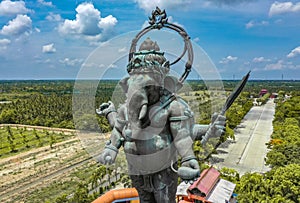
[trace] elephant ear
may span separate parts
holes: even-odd
[[[123,78],[123,79],[119,81],[119,84],[122,88],[125,93],[127,93],[128,89],[128,81],[129,77],[125,77],[127,78]]]
[[[183,85],[180,83],[177,77],[168,75],[168,76],[165,77],[164,84],[165,89],[166,89],[172,93],[175,93],[182,88]]]

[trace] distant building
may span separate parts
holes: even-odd
[[[291,95],[289,95],[285,94],[285,100],[287,100],[291,98]]]
[[[274,99],[278,97],[278,93],[272,93],[270,97],[270,98]]]
[[[261,89],[259,96],[261,97],[268,93],[268,90],[266,89]]]

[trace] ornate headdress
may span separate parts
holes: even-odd
[[[151,17],[149,17],[149,25],[138,33],[132,41],[129,54],[129,63],[127,67],[128,74],[131,74],[136,72],[147,71],[147,68],[154,67],[158,71],[165,74],[169,71],[170,66],[176,63],[185,55],[186,51],[188,52],[188,60],[185,65],[185,70],[178,82],[183,83],[186,78],[191,70],[192,65],[193,61],[193,52],[192,45],[190,41],[190,38],[186,32],[183,28],[177,25],[168,22],[168,19],[165,10],[161,10],[157,7],[153,12]],[[149,37],[141,44],[138,52],[136,52],[136,46],[139,39],[145,34],[151,30],[155,29],[159,30],[163,28],[171,29],[179,33],[184,40],[185,45],[182,53],[176,60],[171,63],[164,58],[164,53],[159,51],[160,49],[156,42],[153,42]],[[157,60],[147,60],[152,58]]]
[[[163,52],[160,52],[160,49],[157,43],[157,42],[152,41],[149,37],[140,45],[139,51],[134,53],[127,67],[127,70],[129,74],[140,73],[150,72],[165,75],[169,72],[169,61],[167,61],[165,57]]]

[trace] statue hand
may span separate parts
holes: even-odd
[[[182,166],[188,167],[194,169],[199,169],[199,165],[197,160],[195,159],[191,159],[182,163]]]
[[[112,112],[116,112],[116,110],[114,104],[110,101],[107,103],[102,103],[99,107],[99,109],[96,109],[96,113],[101,116],[106,116],[110,113]]]
[[[178,174],[181,179],[185,181],[190,181],[191,183],[197,178],[200,176],[200,171],[198,161],[194,158],[190,159],[186,161],[185,162],[183,157],[183,162],[181,166],[178,170]]]
[[[107,165],[112,164],[115,162],[116,157],[118,153],[118,149],[115,147],[110,143],[106,144],[105,148],[102,153],[97,159],[100,163]]]
[[[214,113],[212,117],[211,130],[210,134],[212,134],[208,137],[219,137],[225,133],[226,119],[226,117],[222,115],[215,113]]]

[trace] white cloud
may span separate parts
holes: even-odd
[[[252,61],[255,63],[268,62],[272,60],[268,59],[267,59],[263,57],[255,57],[255,59],[254,57]]]
[[[280,70],[298,70],[300,69],[300,65],[298,64],[293,64],[293,62],[289,61],[291,62],[286,62],[283,60],[279,60],[275,63],[271,64],[267,64],[264,68],[263,70],[267,71]]]
[[[3,0],[5,1],[1,1],[0,6],[0,16],[8,16],[20,14],[25,14],[31,11],[25,7],[25,2],[23,1],[15,1],[13,2],[9,0]]]
[[[216,3],[214,4],[221,5],[236,5],[244,3],[248,3],[252,1],[255,1],[253,0],[207,0],[205,1]]]
[[[119,47],[118,52],[121,53],[127,52],[127,48],[125,47],[121,48],[120,49]]]
[[[111,15],[106,17],[102,18],[99,10],[95,8],[92,3],[81,3],[76,9],[77,14],[75,20],[71,20],[67,19],[59,26],[59,32],[63,34],[72,34],[79,37],[83,36],[89,40],[95,40],[104,39],[109,36],[117,22],[117,19]]]
[[[59,14],[55,14],[51,12],[49,12],[49,13],[46,17],[46,18],[48,21],[52,21],[57,22],[62,20],[61,16]]]
[[[277,20],[276,19],[274,23],[276,24],[280,24],[284,22],[283,21],[282,19],[278,19]]]
[[[201,38],[197,37],[192,40],[195,42],[199,42],[201,40],[199,39]]]
[[[269,16],[271,16],[281,14],[295,12],[300,12],[300,2],[294,4],[293,2],[281,2],[275,1],[271,6],[269,10]]]
[[[0,39],[0,44],[1,46],[5,46],[11,43],[12,42],[8,39]]]
[[[252,20],[250,21],[246,24],[246,28],[248,29],[253,27],[254,25],[254,21]]]
[[[183,10],[192,10],[196,8],[222,8],[226,7],[231,9],[234,7],[237,9],[244,11],[261,10],[261,9],[257,7],[257,5],[254,6],[255,3],[260,1],[254,0],[201,0],[149,0],[134,0],[135,3],[148,14],[150,14],[156,7],[157,6],[161,9],[166,9],[167,11],[174,10],[179,11],[179,12]],[[247,7],[245,7],[245,4],[247,4]],[[251,5],[251,7],[248,6]],[[253,3],[252,5],[250,4]]]
[[[107,67],[110,68],[116,68],[118,67],[114,64],[111,64]]]
[[[156,8],[157,5],[160,9],[172,9],[174,8],[181,9],[191,4],[192,0],[174,0],[170,1],[162,0],[135,0],[135,1],[139,6],[141,8],[147,12],[150,12]]]
[[[183,28],[185,27],[179,23],[175,21],[174,20],[172,16],[169,16],[168,18],[168,22],[171,23],[172,23]]]
[[[264,69],[265,70],[281,70],[285,68],[286,67],[283,60],[279,60],[275,63],[271,64],[267,64]]]
[[[269,25],[269,22],[268,21],[264,21],[256,22],[253,20],[250,21],[245,25],[247,29],[249,29],[255,26],[264,26]]]
[[[83,62],[82,67],[87,68],[102,68],[107,67],[103,64],[100,64],[92,62],[88,63],[84,63]]]
[[[83,59],[76,59],[78,58],[73,59],[67,58],[62,59],[64,60],[59,60],[59,62],[65,65],[69,66],[73,66],[80,65],[83,61]]]
[[[288,69],[295,70],[300,70],[300,64],[295,65],[291,63],[292,64],[288,64],[287,67]]]
[[[41,31],[39,28],[35,27],[34,30],[38,33],[42,32]]]
[[[115,26],[117,22],[117,19],[111,15],[108,16],[104,18],[101,18],[98,24],[98,26],[104,30],[108,30]]]
[[[3,27],[0,32],[1,34],[9,36],[9,35],[13,35],[30,34],[32,29],[32,20],[26,15],[16,15],[18,16],[14,19],[8,22],[8,24],[4,26]]]
[[[243,65],[249,66],[251,63],[249,61],[247,61],[243,63],[245,64]]]
[[[42,52],[45,53],[55,53],[56,52],[56,48],[55,48],[53,43],[45,45],[42,47]]]
[[[228,57],[224,58],[218,62],[221,64],[228,64],[229,62],[233,62],[237,60],[238,58],[239,57],[229,56],[231,55],[227,56]]]
[[[98,24],[100,20],[100,12],[96,9],[94,8],[93,4],[88,3],[84,3],[79,5],[76,9],[77,15],[76,13],[76,18],[77,19],[73,20],[66,19],[63,24],[59,27],[59,31],[62,33],[67,34],[77,34],[90,35],[94,35],[99,34],[101,30],[98,26]]]
[[[300,46],[297,47],[290,52],[287,56],[288,58],[292,58],[297,56],[300,55]]]
[[[7,39],[3,38],[5,39],[0,39],[0,51],[3,50],[7,49],[7,45],[8,45],[12,42],[8,39]]]
[[[38,3],[45,6],[52,7],[53,7],[53,3],[50,1],[51,2],[47,2],[43,0],[38,0]]]

